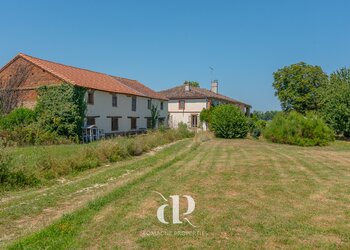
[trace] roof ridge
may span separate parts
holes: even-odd
[[[137,80],[125,78],[123,77],[115,76],[113,77],[123,79],[125,80],[132,81],[138,84],[152,92],[155,96],[158,96],[158,98],[167,98],[165,97],[161,94],[154,90],[148,87],[144,84]],[[125,84],[124,85],[126,86],[137,92],[142,93],[131,86],[129,86]],[[146,96],[145,94],[144,96]]]
[[[33,64],[38,66],[43,69],[49,72],[59,78],[65,81],[74,85],[77,83],[69,78],[58,73],[49,67],[41,64],[41,63],[32,60],[35,59],[42,60],[47,62],[54,63],[56,62],[53,62],[49,61],[34,57],[21,53],[17,56],[24,58],[26,60],[27,60]],[[65,64],[64,66],[66,66]]]
[[[22,53],[19,53],[20,56],[23,56],[35,59],[40,60],[51,63],[56,64],[67,67],[69,67],[81,70],[88,71],[94,73],[105,75],[107,75],[108,77],[109,74],[101,72],[95,71],[89,69],[83,68],[78,67],[65,64],[57,62],[44,59],[37,57],[36,57]]]
[[[191,86],[191,91],[188,91],[188,93],[195,93],[195,94],[211,98],[215,98],[228,101],[235,103],[244,104],[242,105],[250,106],[250,105],[232,98],[219,93],[212,92],[212,91],[206,88],[198,87]],[[161,91],[162,92],[166,95],[167,95],[167,92],[170,92],[174,90],[183,88],[185,86],[183,85],[179,85],[172,88]]]
[[[77,86],[81,86],[86,88],[99,90],[107,92],[119,93],[129,95],[133,95],[147,98],[147,97],[156,99],[167,100],[167,98],[140,82],[136,80],[118,76],[114,76],[109,74],[95,71],[52,61],[32,56],[22,53],[18,53],[13,59],[0,69],[0,73],[12,63],[18,59],[22,60],[39,68],[61,81]]]
[[[123,77],[117,76],[112,76],[114,77],[124,79],[133,81],[137,81],[137,80]]]
[[[116,80],[121,84],[126,87],[138,93],[140,93],[140,96],[142,96],[146,97],[146,95],[135,89],[125,84],[117,79],[115,78],[121,78],[121,77],[108,75],[115,80]],[[130,80],[131,79],[123,78],[122,79]],[[133,81],[135,81],[134,79]]]

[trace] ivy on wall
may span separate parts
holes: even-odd
[[[38,89],[38,95],[37,104],[35,108],[37,114],[39,126],[43,128],[44,130],[57,133],[57,134],[74,140],[78,140],[82,132],[81,128],[83,124],[86,110],[86,103],[84,99],[87,89],[85,88],[64,83],[63,84],[52,86],[43,86]]]

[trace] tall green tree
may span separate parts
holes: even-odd
[[[302,62],[282,68],[273,73],[274,80],[273,85],[275,89],[275,95],[279,98],[281,105],[283,111],[288,111],[295,110],[302,113],[313,110],[318,110],[320,101],[320,98],[318,94],[318,89],[327,83],[328,77],[323,71],[321,67],[317,66],[309,65],[303,62]]]
[[[195,81],[185,81],[184,84],[189,84],[191,86],[196,87],[200,87],[200,83]]]
[[[328,84],[324,86],[320,89],[321,103],[320,108],[320,112],[324,119],[334,130],[337,134],[342,135],[346,137],[350,137],[350,68],[342,68],[331,74],[330,79]]]
[[[264,111],[266,112],[260,111],[254,111],[251,115],[251,117],[255,117],[261,120],[269,121],[273,119],[274,116],[278,114],[278,112],[281,112],[279,111]]]

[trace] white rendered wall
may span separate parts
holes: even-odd
[[[186,99],[185,102],[185,110],[179,109],[179,100],[170,100],[168,104],[169,118],[169,126],[173,128],[177,128],[179,123],[181,122],[187,124],[188,127],[191,127],[191,115],[198,115],[198,124],[200,123],[199,119],[199,115],[202,110],[206,108],[207,108],[207,100],[205,99]],[[205,125],[202,129],[206,129]]]
[[[139,117],[137,120],[137,127],[136,131],[140,129],[147,129],[147,122],[146,117],[151,117],[151,112],[148,108],[148,100],[151,98],[140,97],[136,97],[136,111],[132,111],[132,96],[128,96],[123,94],[117,94],[117,107],[112,107],[112,94],[107,92],[98,91],[94,91],[94,105],[87,104],[87,108],[86,117],[95,117],[96,126],[100,129],[104,129],[105,133],[120,132],[126,132],[131,131],[131,119],[127,117]],[[152,103],[159,108],[157,109],[161,112],[159,117],[165,118],[165,122],[167,122],[168,111],[168,102],[154,99],[152,99]],[[119,131],[111,131],[111,120],[110,116],[120,116],[118,123],[119,127]],[[163,110],[160,110],[160,102],[163,102]],[[85,99],[87,100],[87,94]]]

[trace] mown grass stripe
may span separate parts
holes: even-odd
[[[8,249],[66,249],[72,247],[74,237],[78,235],[81,230],[83,225],[91,220],[95,214],[108,204],[128,194],[128,191],[133,187],[141,183],[148,178],[171,166],[177,162],[184,159],[189,152],[185,152],[164,163],[159,167],[154,169],[133,181],[111,192],[110,193],[91,202],[85,207],[71,214],[65,215],[62,219],[39,232],[32,235],[11,245]],[[197,149],[198,145],[194,145],[188,150],[191,152]]]

